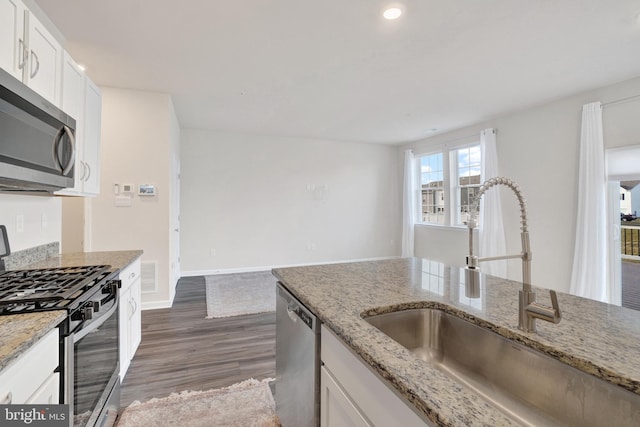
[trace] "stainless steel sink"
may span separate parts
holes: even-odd
[[[640,426],[640,396],[615,385],[585,373],[548,356],[443,311],[435,309],[412,309],[365,317],[365,320],[431,365],[452,377],[457,381],[480,395],[507,415],[523,425],[540,426]]]

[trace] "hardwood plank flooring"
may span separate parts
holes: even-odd
[[[206,319],[205,284],[204,277],[180,278],[173,307],[168,309],[148,310],[142,312],[142,340],[123,382],[121,392],[121,408],[123,409],[135,400],[144,401],[154,397],[164,397],[172,393],[187,390],[205,390],[227,386],[251,378],[262,379],[275,376],[275,313],[265,313],[217,319]]]

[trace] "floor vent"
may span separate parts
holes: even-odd
[[[157,291],[157,261],[146,261],[141,263],[141,293],[151,293]]]

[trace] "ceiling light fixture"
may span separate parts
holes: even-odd
[[[402,11],[400,8],[396,7],[390,7],[386,9],[385,9],[383,13],[383,17],[388,20],[394,20],[398,18],[402,15]]]

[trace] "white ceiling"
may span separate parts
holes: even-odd
[[[406,13],[396,21],[383,21],[380,11],[390,2],[375,0],[178,0],[35,0],[67,39],[67,48],[75,59],[87,66],[90,77],[101,85],[171,93],[181,127],[380,143],[399,143],[432,136],[431,129],[450,130],[511,111],[640,75],[640,1],[632,0],[407,0],[402,3]]]

